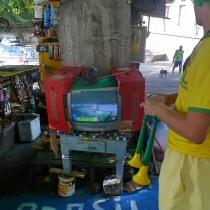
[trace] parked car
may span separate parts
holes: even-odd
[[[153,52],[152,52],[149,50],[145,50],[145,62],[151,62],[154,56]]]
[[[1,45],[10,46],[20,46],[20,41],[18,37],[5,37],[7,38],[3,38],[1,42]]]
[[[145,50],[145,62],[149,62],[162,61],[169,61],[169,59],[167,55],[168,54],[166,54],[163,52],[153,52],[149,50]]]

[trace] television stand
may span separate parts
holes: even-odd
[[[63,168],[63,173],[69,174],[72,170],[72,159],[71,154],[72,150],[81,151],[85,151],[89,152],[100,153],[115,154],[116,156],[116,178],[122,180],[123,180],[124,166],[125,157],[126,151],[127,141],[129,138],[124,136],[121,140],[112,139],[105,139],[100,137],[98,138],[92,137],[87,139],[87,137],[81,136],[76,136],[64,134],[60,135],[61,149]]]

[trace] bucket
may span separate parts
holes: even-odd
[[[75,192],[75,177],[70,176],[62,174],[59,174],[58,177],[59,182],[58,183],[58,193],[59,195],[64,197],[68,197],[74,194]]]

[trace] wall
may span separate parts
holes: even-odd
[[[0,45],[0,54],[1,58],[10,57],[17,57],[21,58],[22,57],[27,56],[27,58],[37,58],[37,52],[33,49],[28,47],[16,46],[4,46]]]
[[[203,33],[202,28],[196,25],[193,5],[191,0],[177,0],[170,4],[166,4],[166,19],[158,18],[153,18],[151,17],[150,21],[149,30],[150,34],[146,41],[146,48],[156,53],[167,54],[170,60],[172,60],[175,50],[179,48],[180,45],[183,45],[184,55],[185,59],[191,52],[193,48],[198,42],[198,40],[202,37]],[[148,17],[144,16],[145,25],[148,25]]]
[[[99,69],[98,76],[103,76],[111,74],[111,67],[119,67],[130,66],[130,5],[127,0],[67,0],[61,3],[58,12],[58,29],[60,45],[60,55],[64,65],[73,66],[83,66],[87,67],[92,64],[93,64]]]

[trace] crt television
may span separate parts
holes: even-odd
[[[93,84],[85,85],[81,79],[75,79],[74,84],[73,84],[69,93],[67,93],[66,108],[67,106],[66,113],[66,117],[70,122],[72,126],[73,130],[86,131],[106,131],[117,130],[119,122],[121,119],[121,98],[118,92],[118,82],[113,78],[107,78],[97,79]]]

